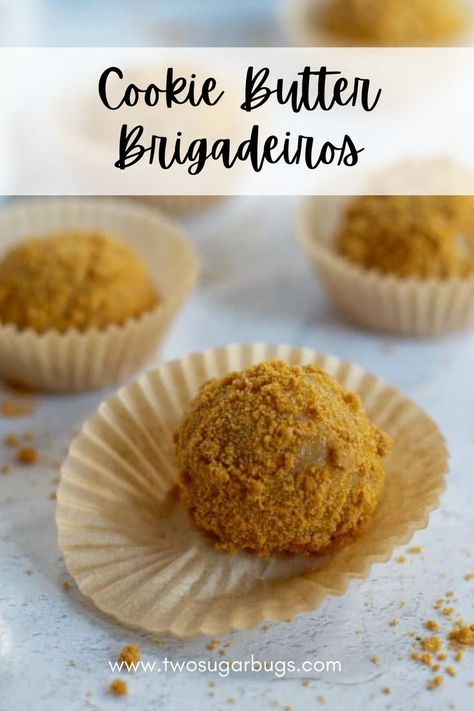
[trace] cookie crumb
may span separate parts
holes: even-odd
[[[431,637],[423,639],[421,643],[424,651],[428,652],[435,653],[441,650],[442,645],[442,641],[439,637],[431,636]]]
[[[110,683],[109,688],[109,693],[115,696],[124,696],[128,694],[128,688],[127,684],[124,680],[120,679],[115,679]]]
[[[426,688],[429,690],[433,690],[439,687],[443,684],[444,680],[442,676],[438,675],[434,677],[427,683]]]
[[[124,646],[120,653],[117,660],[123,662],[127,665],[134,665],[141,661],[141,651],[139,646],[135,644],[131,643]]]
[[[474,623],[466,625],[459,623],[452,629],[448,636],[449,640],[454,643],[467,646],[474,646]]]
[[[446,607],[441,610],[441,614],[447,617],[452,617],[455,612],[455,609],[452,607]]]
[[[424,550],[422,546],[412,546],[408,548],[407,547],[407,552],[411,554],[420,554],[424,552]]]
[[[426,621],[425,626],[427,629],[433,632],[438,632],[440,631],[440,627],[438,623],[434,620],[429,619],[431,620]]]
[[[391,693],[391,691],[390,687],[387,686],[382,688],[382,693],[387,695]]]
[[[407,559],[406,558],[404,555],[400,555],[396,557],[395,560],[396,563],[401,564],[405,563]]]
[[[4,417],[10,418],[23,417],[29,416],[33,412],[33,408],[31,405],[24,403],[18,403],[12,400],[3,400],[0,404],[0,414]]]
[[[39,457],[37,449],[33,447],[22,447],[17,451],[16,458],[19,463],[26,465],[31,465],[36,463]]]

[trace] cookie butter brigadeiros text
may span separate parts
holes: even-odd
[[[127,245],[102,232],[87,232],[71,231],[28,240],[9,250],[0,263],[0,321],[6,324],[14,324],[20,329],[30,328],[40,333],[53,329],[62,333],[73,328],[83,331],[89,328],[103,329],[112,324],[120,325],[131,318],[137,318],[157,305],[159,298],[145,264]]]
[[[213,537],[218,546],[229,552],[246,551],[266,556],[279,551],[298,553],[324,553],[355,538],[377,506],[384,482],[383,457],[391,446],[390,438],[369,421],[357,396],[346,391],[331,377],[315,365],[295,366],[277,361],[263,363],[205,384],[189,408],[175,436],[180,478],[180,496],[196,526]]]

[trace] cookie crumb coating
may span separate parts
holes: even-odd
[[[392,440],[369,421],[357,396],[346,391],[330,376],[314,365],[298,366],[276,361],[262,363],[204,384],[188,409],[175,436],[177,459],[180,472],[179,487],[181,500],[197,527],[211,535],[219,547],[229,552],[248,551],[265,557],[274,552],[323,553],[356,537],[377,506],[384,481],[383,459]]]
[[[336,240],[337,250],[342,256],[366,269],[372,269],[384,274],[392,274],[400,278],[410,277],[442,279],[453,277],[466,277],[474,272],[474,198],[467,196],[365,196],[353,199],[347,206]]]
[[[159,300],[157,292],[146,266],[135,252],[122,242],[102,232],[69,231],[28,240],[8,251],[0,263],[0,321],[5,324],[14,324],[21,330],[30,328],[39,333],[52,329],[61,332],[74,328],[83,331],[89,328],[103,329],[112,324],[121,325],[130,319],[139,317],[156,306]]]
[[[426,44],[441,42],[460,33],[469,19],[465,4],[459,0],[330,0],[324,8],[322,23],[325,31],[334,36],[359,43],[376,45],[409,46],[417,43]]]

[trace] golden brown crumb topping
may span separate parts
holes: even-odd
[[[378,45],[392,45],[399,46],[440,41],[457,33],[461,30],[466,21],[466,7],[460,0],[362,0],[332,0],[327,5],[323,18],[323,24],[326,31],[333,35],[363,43]]]
[[[365,268],[400,277],[410,277],[443,279],[451,277],[464,277],[474,272],[474,199],[469,197],[405,196],[365,196],[354,199],[348,206],[337,239],[337,248],[341,255]]]
[[[81,331],[91,327],[102,329],[111,324],[123,324],[126,320],[140,316],[154,307],[158,301],[157,293],[148,270],[140,258],[125,244],[101,232],[87,232],[71,231],[55,235],[28,240],[8,252],[0,263],[0,321],[14,324],[21,329],[31,328],[40,333],[53,329],[63,332],[74,327]]]
[[[279,361],[260,364],[205,384],[187,411],[175,437],[180,477],[180,496],[196,526],[212,535],[220,547],[229,552],[245,550],[266,556],[275,551],[302,553],[322,553],[353,538],[372,514],[379,500],[384,478],[382,459],[390,446],[390,439],[369,421],[357,396],[346,391],[331,377],[315,365],[294,366]]]

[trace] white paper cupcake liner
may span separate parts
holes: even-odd
[[[145,365],[151,358],[196,281],[198,270],[198,261],[193,247],[179,227],[153,211],[130,202],[83,198],[35,200],[18,202],[0,212],[1,257],[9,248],[27,238],[73,229],[86,230],[103,230],[123,240],[143,258],[154,278],[161,301],[156,308],[136,319],[131,319],[121,326],[112,325],[103,330],[91,329],[82,332],[72,329],[62,334],[53,330],[40,334],[30,329],[20,330],[14,325],[0,323],[0,376],[39,390],[61,392],[97,389],[123,380]]]
[[[263,620],[282,621],[318,607],[328,595],[343,595],[352,579],[366,577],[374,563],[388,561],[395,547],[408,542],[415,531],[427,525],[429,514],[438,504],[447,468],[447,452],[442,434],[426,414],[411,401],[360,367],[305,349],[257,344],[218,348],[163,364],[121,390],[115,397],[102,405],[72,444],[68,458],[63,465],[57,505],[58,540],[68,568],[83,593],[99,608],[123,623],[157,633],[169,632],[182,637],[200,633],[217,635],[232,629],[251,629]],[[231,555],[217,548],[191,524],[188,514],[171,494],[177,480],[172,437],[185,409],[204,381],[262,361],[280,359],[295,364],[315,363],[332,375],[345,387],[359,394],[369,417],[394,439],[394,447],[386,462],[386,484],[381,502],[370,522],[356,541],[326,557],[275,555],[267,560],[248,554]]]
[[[415,337],[435,337],[468,328],[474,324],[474,277],[441,280],[409,278],[404,279],[367,270],[349,261],[335,251],[335,239],[344,210],[350,198],[332,197],[319,197],[306,200],[301,211],[299,223],[299,233],[300,241],[316,272],[324,283],[335,305],[348,319],[365,328]]]

